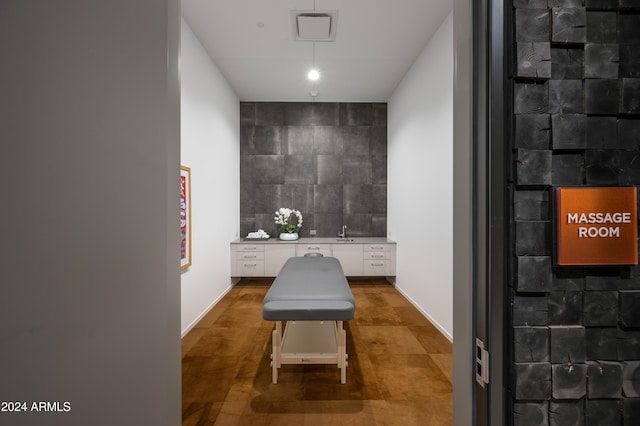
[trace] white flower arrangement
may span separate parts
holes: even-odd
[[[298,210],[286,208],[280,208],[275,214],[274,220],[281,232],[286,233],[295,233],[302,225],[303,221],[302,214]],[[290,221],[293,215],[297,218],[297,223],[291,223]]]

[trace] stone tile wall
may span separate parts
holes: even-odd
[[[260,228],[275,236],[274,212],[280,207],[288,207],[300,210],[304,219],[301,236],[309,236],[310,229],[315,229],[319,237],[337,236],[343,224],[347,225],[349,236],[386,236],[387,172],[387,105],[383,103],[283,103],[241,102],[240,107],[241,124],[240,179],[241,188],[240,223],[241,236]]]
[[[509,388],[512,404],[510,421],[516,425],[640,425],[640,269],[636,267],[559,267],[554,265],[553,202],[554,188],[561,186],[640,185],[640,2],[636,0],[513,0],[513,140],[513,207],[512,212],[514,265],[511,283],[510,348],[511,370]]]

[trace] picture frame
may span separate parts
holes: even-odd
[[[181,271],[192,265],[192,233],[191,210],[191,168],[183,165],[180,168],[180,254],[180,261]]]

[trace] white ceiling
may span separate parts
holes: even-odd
[[[338,10],[336,42],[315,42],[315,63],[322,76],[316,84],[317,102],[386,102],[426,44],[452,9],[452,0],[182,0],[182,15],[239,97],[241,101],[311,101],[312,84],[305,76],[313,64],[313,42],[293,41],[290,15],[292,10],[314,10],[314,1],[316,11]]]

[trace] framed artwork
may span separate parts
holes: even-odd
[[[191,230],[192,226],[191,221],[191,169],[186,166],[181,166],[180,169],[180,253],[181,269],[183,270],[189,267],[192,262],[192,235]]]

